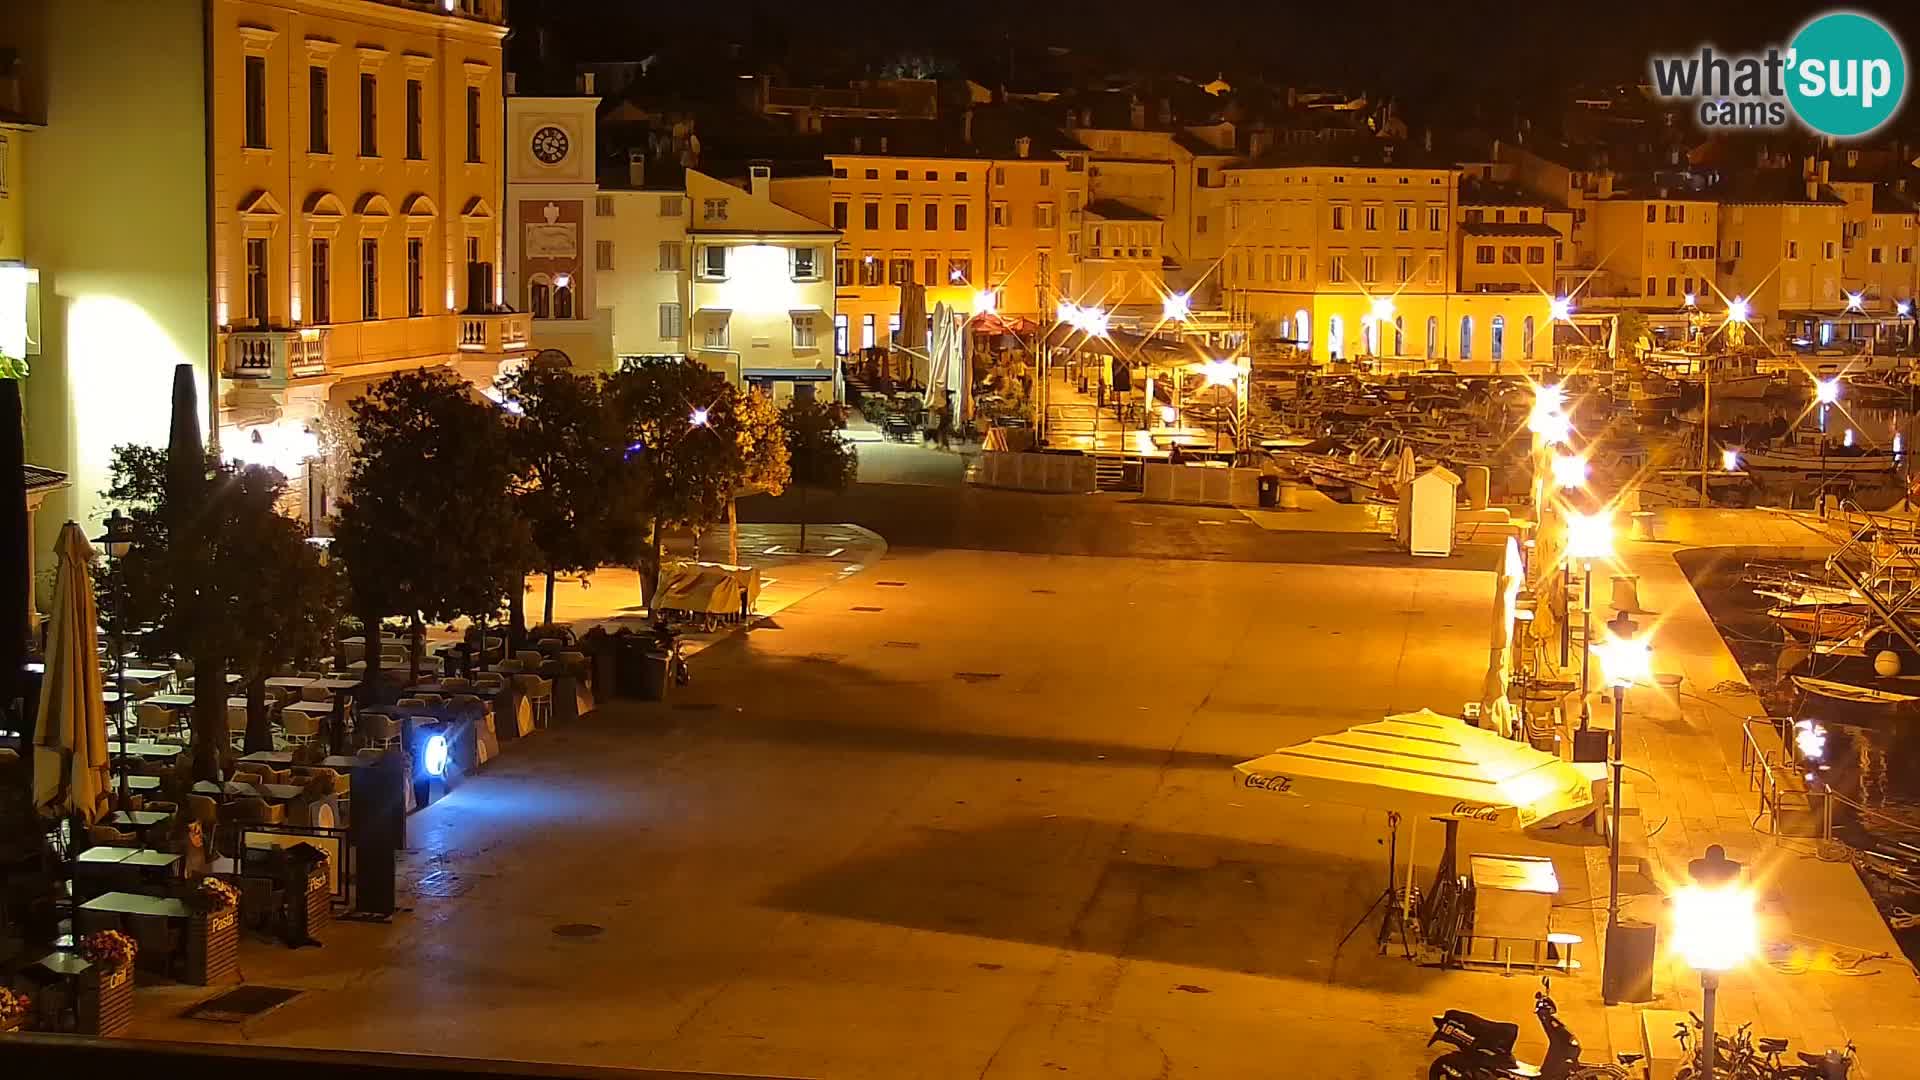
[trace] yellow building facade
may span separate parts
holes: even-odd
[[[1899,305],[1914,299],[1920,262],[1916,262],[1916,249],[1920,247],[1920,211],[1905,179],[1890,181],[1853,180],[1832,182],[1832,189],[1842,200],[1841,289],[1846,302],[1860,312],[1882,316],[1899,313]]]
[[[211,7],[211,283],[218,340],[221,441],[229,453],[296,472],[313,447],[312,423],[324,408],[341,408],[369,382],[397,370],[451,364],[476,381],[490,383],[503,362],[524,356],[528,333],[526,317],[501,311],[502,83],[501,43],[506,33],[499,0],[465,0],[434,7],[402,6],[366,0],[213,0]],[[304,492],[316,516],[326,513],[327,492]]]
[[[1060,299],[1073,299],[1092,284],[1081,274],[1082,245],[1077,239],[1087,200],[1087,176],[1084,157],[1077,154],[1030,156],[1030,142],[1018,139],[1015,157],[991,162],[988,191],[986,287],[994,293],[996,310],[1002,315],[1050,319]]]
[[[1584,307],[1628,308],[1651,312],[1683,310],[1690,295],[1701,305],[1717,307],[1718,260],[1721,256],[1721,208],[1714,201],[1700,198],[1671,198],[1618,195],[1590,203],[1596,273],[1588,284],[1575,292],[1575,302]]]
[[[1720,286],[1728,296],[1744,300],[1763,331],[1778,346],[1777,333],[1793,334],[1795,325],[1845,310],[1846,301],[1842,286],[1843,201],[1817,174],[1808,176],[1774,170],[1755,174],[1721,198],[1720,249],[1726,270]]]
[[[1411,167],[1378,161],[1322,164],[1249,165],[1228,170],[1226,285],[1230,310],[1255,324],[1257,336],[1292,341],[1318,364],[1367,357],[1444,363],[1462,370],[1506,370],[1551,358],[1551,299],[1544,291],[1468,292],[1458,285],[1458,170],[1444,166]]]

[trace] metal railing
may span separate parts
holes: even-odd
[[[1802,776],[1789,760],[1781,720],[1769,716],[1750,717],[1742,722],[1741,766],[1746,775],[1750,790],[1759,793],[1761,807],[1751,823],[1757,827],[1761,817],[1767,818],[1767,835],[1778,836],[1782,812],[1813,813],[1816,794],[1808,788]],[[1763,746],[1755,731],[1760,729],[1767,731],[1779,745],[1774,750]],[[1830,821],[1830,808],[1822,808],[1823,817]],[[1830,796],[1830,792],[1821,792],[1821,797]]]

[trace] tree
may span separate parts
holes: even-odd
[[[188,524],[174,506],[173,450],[124,445],[114,450],[107,499],[128,517],[132,542],[126,555],[109,563],[100,583],[101,605],[144,653],[195,657],[196,699],[210,686],[200,658],[211,658],[212,687],[219,695],[220,723],[210,730],[196,708],[194,771],[199,778],[217,777],[219,755],[227,748],[225,670],[240,671],[248,700],[248,748],[271,749],[270,723],[265,703],[265,681],[282,664],[309,662],[327,653],[339,612],[338,578],[306,540],[302,524],[276,509],[286,491],[285,477],[270,468],[210,463],[196,519]]]
[[[422,623],[496,614],[509,590],[523,590],[523,569],[533,563],[526,527],[517,512],[513,493],[514,449],[498,407],[476,400],[467,382],[445,368],[395,373],[352,403],[358,441],[338,510],[333,551],[345,561],[352,602],[366,633],[366,691],[371,695],[379,669],[378,628],[388,615],[405,617],[410,633],[410,677],[419,678]]]
[[[741,494],[781,495],[791,481],[791,464],[780,410],[769,395],[751,389],[740,395],[738,407],[739,429],[736,437],[740,444],[745,473],[742,481],[729,498],[727,506],[729,563],[739,563],[738,543],[737,500]]]
[[[520,474],[517,492],[520,516],[526,521],[537,568],[545,574],[544,624],[553,623],[556,574],[588,571],[613,558],[614,526],[623,514],[616,502],[633,496],[622,457],[627,442],[606,405],[601,382],[554,366],[528,365],[503,381],[500,389],[518,416],[510,422]]]
[[[1644,313],[1631,309],[1624,309],[1616,316],[1615,337],[1616,352],[1630,359],[1637,358],[1641,352],[1643,341],[1649,337],[1649,323]]]
[[[603,384],[607,403],[626,440],[625,460],[634,467],[647,497],[635,506],[634,529],[624,529],[637,552],[645,603],[651,603],[658,581],[664,532],[675,527],[703,528],[719,518],[748,471],[740,437],[739,396],[720,373],[681,358],[629,360]]]
[[[858,460],[854,447],[840,433],[838,409],[831,404],[793,401],[781,413],[791,468],[792,483],[800,492],[800,551],[805,551],[807,526],[805,496],[809,488],[843,491],[857,476]]]

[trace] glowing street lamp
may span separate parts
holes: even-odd
[[[1573,311],[1573,304],[1570,297],[1562,296],[1557,296],[1550,299],[1549,313],[1551,321],[1568,321]]]
[[[1077,325],[1079,316],[1079,308],[1067,300],[1062,300],[1057,303],[1055,314],[1057,322],[1073,325]]]
[[[1697,306],[1697,294],[1688,291],[1683,298],[1683,305],[1688,308],[1693,308]]]
[[[1619,914],[1620,822],[1624,760],[1624,699],[1627,688],[1651,681],[1650,641],[1635,634],[1637,628],[1631,617],[1623,612],[1608,623],[1609,639],[1597,647],[1605,676],[1613,690],[1614,724],[1611,742],[1613,782],[1611,805],[1612,821],[1609,852],[1610,884],[1606,946],[1602,976],[1603,1000],[1611,1004],[1623,999],[1622,985],[1632,964],[1620,955]]]
[[[972,296],[972,313],[976,316],[995,313],[997,305],[997,300],[992,290],[976,290]]]
[[[1691,882],[1672,896],[1674,942],[1687,963],[1701,974],[1703,997],[1699,1076],[1713,1076],[1716,1052],[1715,1007],[1720,974],[1739,967],[1753,951],[1758,937],[1753,895],[1740,882],[1742,864],[1727,858],[1720,844],[1707,847],[1704,857],[1690,861],[1688,869]]]
[[[1381,323],[1391,322],[1396,308],[1393,301],[1390,297],[1381,297],[1372,300],[1369,310],[1370,317],[1375,321]]]
[[[1736,448],[1723,448],[1722,453],[1722,462],[1723,470],[1729,472],[1739,471],[1741,462],[1740,451]]]
[[[1910,301],[1903,300],[1896,303],[1896,314],[1901,317],[1909,317],[1912,313],[1912,305]]]
[[[1815,389],[1817,401],[1824,406],[1837,403],[1840,396],[1840,385],[1838,377],[1816,380]]]
[[[128,726],[126,722],[126,701],[130,695],[126,688],[125,609],[126,605],[118,563],[130,552],[134,538],[133,521],[115,508],[104,521],[104,533],[92,541],[110,558],[113,571],[109,578],[112,610],[109,644],[115,663],[116,718],[120,743],[120,763],[119,792],[122,807],[129,806],[131,759],[128,755]]]
[[[1163,298],[1163,320],[1185,322],[1190,314],[1190,300],[1187,293],[1182,292],[1175,292]]]
[[[1815,380],[1815,396],[1819,406],[1820,456],[1820,480],[1817,497],[1820,516],[1824,517],[1826,512],[1825,489],[1828,478],[1826,467],[1827,431],[1828,408],[1839,401],[1841,385],[1837,376],[1832,378]]]
[[[1864,297],[1862,293],[1846,293],[1847,304],[1845,308],[1849,311],[1863,311]]]
[[[1201,366],[1207,386],[1230,386],[1236,383],[1240,374],[1239,365],[1228,359],[1215,359],[1204,362]]]
[[[702,407],[698,407],[693,409],[690,415],[690,422],[692,427],[705,427],[709,425],[709,413],[707,409]]]
[[[1726,317],[1728,322],[1747,323],[1751,315],[1751,305],[1745,298],[1736,297],[1728,301],[1727,306]]]
[[[1530,429],[1536,434],[1543,445],[1550,446],[1567,444],[1572,432],[1571,420],[1563,414],[1555,413],[1540,420],[1537,428],[1530,425]]]
[[[1584,565],[1583,608],[1583,642],[1591,642],[1592,578],[1594,560],[1613,558],[1613,524],[1610,512],[1603,511],[1598,513],[1569,515],[1567,522],[1567,560],[1580,559]],[[1591,647],[1583,647],[1581,675],[1581,731],[1587,730],[1590,722],[1589,677]],[[1563,605],[1563,627],[1567,624]]]
[[[1551,460],[1551,471],[1556,485],[1563,490],[1572,490],[1583,486],[1587,482],[1589,469],[1586,461],[1582,456],[1567,454],[1556,454]]]

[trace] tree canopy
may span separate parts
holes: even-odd
[[[807,524],[804,497],[808,489],[844,490],[857,476],[858,459],[855,449],[840,432],[838,408],[828,403],[792,401],[782,410],[781,417],[790,464],[792,485],[800,489],[802,500],[800,550],[805,550]]]

